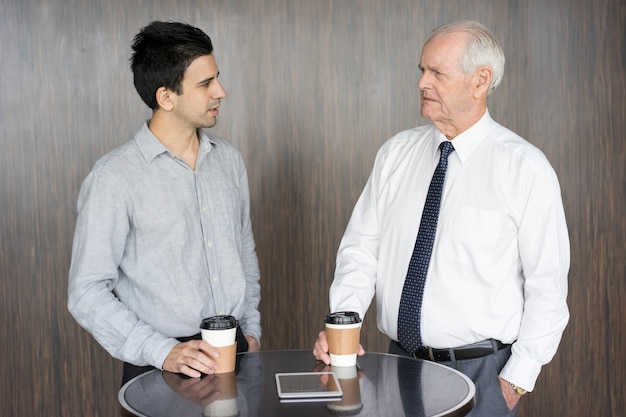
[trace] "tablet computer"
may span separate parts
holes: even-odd
[[[322,401],[339,400],[343,394],[339,383],[334,373],[330,372],[301,372],[297,373],[276,373],[276,382],[278,394],[281,400],[293,400]]]

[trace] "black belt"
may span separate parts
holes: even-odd
[[[489,355],[511,346],[510,344],[505,344],[499,341],[492,339],[489,339],[471,344],[453,348],[443,349],[438,349],[427,347],[421,347],[416,351],[412,353],[407,351],[413,358],[428,360],[436,362],[444,362],[457,360],[474,359]],[[406,351],[397,341],[398,348],[399,347]]]

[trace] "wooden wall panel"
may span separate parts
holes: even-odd
[[[327,292],[332,278],[336,250],[353,206],[369,174],[377,148],[393,133],[421,123],[417,90],[419,52],[433,27],[456,18],[476,18],[491,27],[503,44],[508,60],[504,82],[490,101],[491,115],[543,149],[560,177],[571,236],[572,260],[569,301],[572,317],[554,361],[543,370],[535,392],[523,399],[519,416],[621,416],[624,408],[626,324],[626,263],[623,259],[626,231],[626,137],[626,9],[621,0],[428,1],[416,0],[265,0],[182,0],[83,2],[76,0],[0,0],[0,146],[0,345],[2,349],[0,364],[0,414],[5,415],[109,416],[118,414],[116,394],[121,376],[121,364],[108,356],[66,311],[67,280],[78,188],[96,160],[104,153],[127,140],[150,114],[133,89],[128,62],[131,38],[139,28],[154,19],[184,20],[204,28],[214,41],[222,81],[228,93],[215,131],[241,148],[250,174],[252,214],[262,274],[263,349],[311,348],[327,308]],[[376,329],[373,307],[367,314],[362,341],[368,351],[386,351],[388,341]],[[292,326],[282,326],[285,317],[296,320]]]
[[[626,263],[623,257],[626,239],[626,103],[626,10],[623,2],[590,2],[578,0],[571,2],[559,2],[531,10],[532,31],[529,40],[531,79],[529,88],[533,101],[528,136],[544,150],[559,174],[570,231],[572,254],[569,298],[571,319],[554,362],[541,375],[540,390],[527,405],[532,410],[530,415],[549,415],[540,412],[554,407],[555,399],[561,399],[571,412],[563,415],[623,416],[626,375],[626,334],[624,330],[626,322]]]

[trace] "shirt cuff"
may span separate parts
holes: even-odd
[[[244,336],[250,336],[255,338],[260,348],[261,342],[261,332],[259,331],[255,331],[255,329],[251,329],[243,327],[241,329]]]
[[[156,345],[152,351],[146,353],[147,362],[158,369],[163,370],[163,365],[167,357],[173,348],[175,346],[180,343],[177,339],[167,338]]]
[[[500,373],[500,376],[507,381],[524,389],[529,392],[533,391],[535,384],[540,372],[542,365],[535,361],[521,358],[513,353]]]

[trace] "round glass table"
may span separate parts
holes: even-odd
[[[201,378],[190,378],[177,374],[156,370],[141,375],[131,380],[120,389],[118,398],[123,408],[139,417],[166,417],[287,416],[369,416],[376,417],[409,416],[414,417],[465,416],[474,406],[475,387],[470,379],[458,371],[436,363],[388,354],[369,352],[357,359],[357,366],[344,368],[331,367],[315,360],[310,350],[278,350],[238,354],[235,373],[208,375]],[[310,372],[316,371],[333,371],[337,377],[344,395],[337,399],[285,401],[278,397],[275,373]]]

